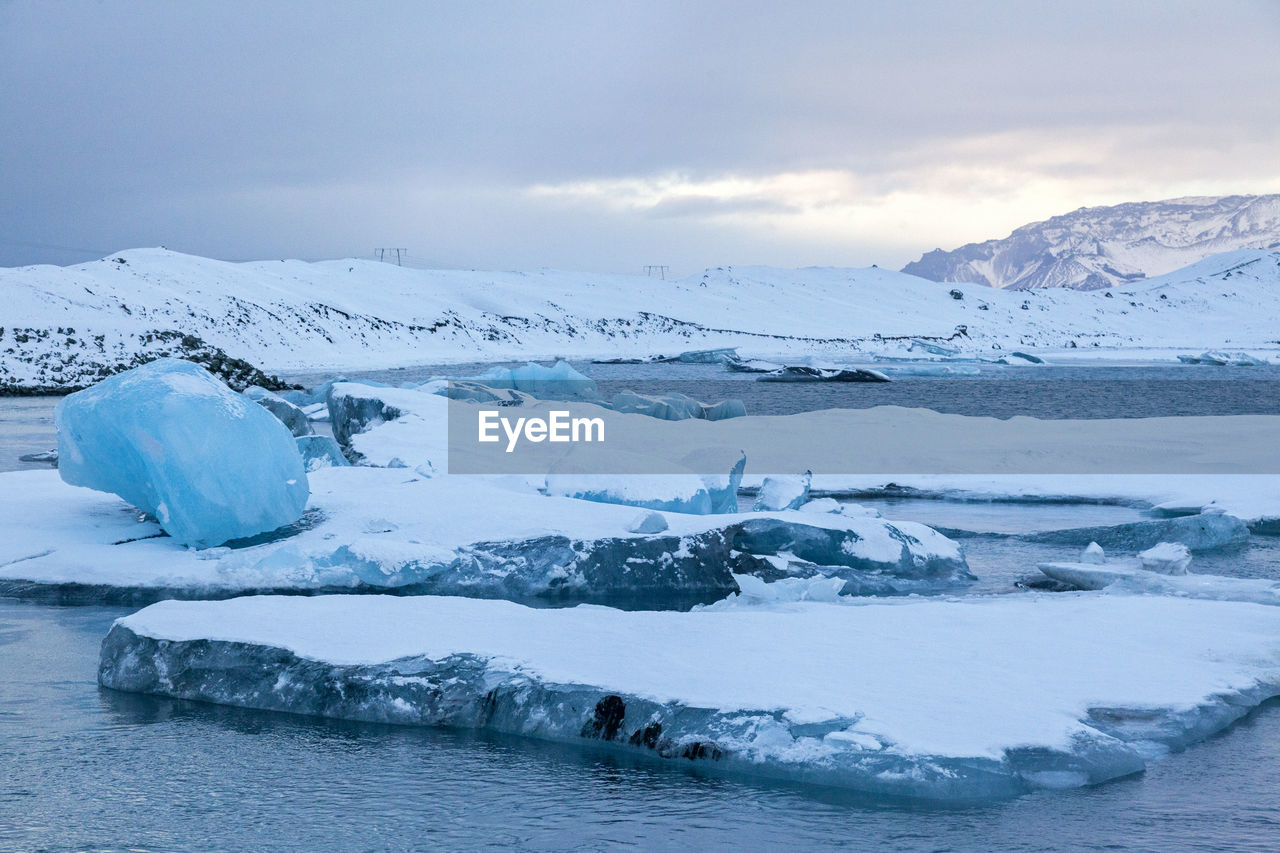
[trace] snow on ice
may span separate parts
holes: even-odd
[[[0,473],[0,589],[12,594],[66,601],[139,601],[164,597],[219,597],[260,590],[396,590],[402,593],[449,594],[566,604],[582,601],[676,609],[737,593],[735,573],[772,578],[829,573],[853,582],[864,576],[881,592],[892,593],[891,580],[909,591],[955,589],[972,579],[957,544],[923,525],[872,518],[797,512],[700,515],[664,512],[667,530],[633,534],[636,507],[544,495],[521,482],[457,476],[424,476],[411,468],[321,467],[310,475],[312,495],[305,516],[281,535],[198,551],[185,549],[118,498],[69,486],[51,470]],[[795,564],[780,570],[777,560]]]
[[[1153,759],[1218,732],[1280,690],[1280,607],[1144,596],[1067,593],[858,604],[796,603],[759,607],[714,607],[686,613],[625,612],[599,607],[539,609],[503,602],[437,597],[251,597],[219,602],[162,602],[116,622],[102,648],[98,679],[105,687],[247,707],[381,722],[492,730],[560,741],[608,743],[618,749],[706,767],[911,797],[962,800],[1092,784],[1141,771]]]

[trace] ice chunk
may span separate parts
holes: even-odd
[[[658,512],[646,511],[635,517],[626,529],[630,532],[640,534],[651,534],[660,533],[667,530],[669,526],[664,516]]]
[[[273,392],[259,386],[251,386],[242,393],[269,411],[284,423],[295,437],[300,436],[306,436],[314,434],[308,415],[302,409]]]
[[[512,389],[529,394],[539,399],[560,400],[596,400],[599,396],[595,383],[561,359],[553,367],[546,367],[533,362],[514,368],[495,367],[478,376],[469,379],[493,389]]]
[[[710,474],[701,475],[701,479],[711,498],[711,513],[738,513],[738,493],[745,470],[746,458],[744,453],[731,451],[726,448],[708,448],[688,455],[682,461],[690,470],[701,471],[729,468],[728,475]]]
[[[825,368],[802,365],[794,365],[784,367],[776,371],[762,374],[758,377],[760,381],[781,382],[890,382],[890,378],[882,372],[867,368]]]
[[[1249,535],[1248,527],[1240,519],[1217,510],[1204,512],[1199,515],[1142,521],[1110,526],[1067,529],[1026,534],[1020,534],[1017,538],[1033,542],[1070,545],[1082,545],[1093,541],[1109,549],[1136,551],[1152,547],[1162,542],[1179,542],[1194,551],[1234,546],[1247,542]]]
[[[752,360],[736,358],[725,361],[726,367],[731,371],[751,373],[770,373],[782,369],[784,365],[774,362],[756,359]]]
[[[1045,563],[1037,566],[1044,575],[1069,587],[1080,590],[1104,590],[1120,593],[1174,596],[1195,599],[1246,602],[1280,607],[1280,583],[1269,579],[1239,578],[1189,573],[1171,574],[1145,569],[1139,559],[1110,560],[1104,565],[1076,563]]]
[[[880,519],[847,517],[833,514],[808,514],[802,523],[753,513],[745,515],[730,536],[735,550],[755,556],[779,556],[782,560],[765,560],[749,571],[768,581],[789,577],[837,576],[849,582],[842,591],[850,595],[889,595],[950,589],[973,579],[957,543],[924,525],[906,521],[891,522]]]
[[[1084,550],[1081,556],[1080,562],[1087,564],[1101,564],[1105,562],[1105,553],[1103,548],[1095,541],[1091,541]]]
[[[331,419],[326,402],[320,402],[307,405],[302,410],[309,420],[315,422],[327,422]]]
[[[97,679],[107,688],[261,709],[388,723],[451,726],[578,743],[600,743],[713,772],[756,774],[898,796],[963,801],[1102,782],[1142,771],[1152,760],[1219,732],[1280,691],[1280,663],[1275,654],[1280,608],[1157,596],[1078,595],[1006,596],[851,606],[813,602],[699,609],[693,612],[624,612],[603,608],[529,608],[505,602],[423,596],[251,596],[220,602],[163,602],[116,621],[102,646]],[[1053,642],[1026,642],[1052,626]]]
[[[1196,515],[1208,508],[1202,502],[1168,501],[1154,505],[1149,511],[1154,517],[1167,518]]]
[[[811,472],[807,471],[801,476],[766,476],[753,506],[753,511],[775,511],[797,509],[809,501],[809,492],[812,476]]]
[[[233,391],[202,368],[188,361],[164,358],[114,376],[60,401],[55,414],[59,446],[59,473],[66,482],[116,494],[155,517],[168,534],[182,544],[207,547],[269,531],[294,522],[301,516],[310,492],[300,450],[287,428],[265,409]]]
[[[836,500],[832,498],[819,498],[821,499],[811,500],[798,507],[801,512],[825,513],[841,513],[843,508],[841,504]]]
[[[387,402],[374,386],[352,383],[333,384],[328,393],[327,403],[334,438],[341,446],[350,447],[353,436],[400,417],[403,411],[399,408]]]
[[[345,457],[336,441],[328,436],[308,435],[296,437],[296,440],[308,472],[314,471],[324,467],[343,466],[349,466],[350,462]]]
[[[294,390],[286,391],[281,394],[282,398],[291,403],[300,407],[326,402],[331,388],[335,384],[348,381],[345,377],[340,376],[331,379],[319,385],[307,390]]]
[[[1191,560],[1191,554],[1186,545],[1179,543],[1172,543],[1164,542],[1144,551],[1138,555],[1144,569],[1168,575],[1185,575]]]
[[[673,358],[667,360],[683,363],[708,364],[713,363],[725,363],[737,359],[737,347],[723,348],[689,351],[683,352]]]

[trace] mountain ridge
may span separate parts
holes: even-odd
[[[1086,207],[1018,227],[1008,237],[967,244],[951,251],[935,249],[903,267],[902,272],[939,282],[972,282],[1000,289],[1025,290],[1060,287],[1082,290],[1104,289],[1160,276],[1221,253],[1241,249],[1280,249],[1280,194],[1262,195],[1191,196],[1152,202],[1129,202],[1118,205]]]

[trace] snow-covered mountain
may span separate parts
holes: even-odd
[[[902,268],[904,272],[938,282],[977,282],[995,287],[1022,290],[1053,287],[1099,289],[1163,275],[1216,254],[1243,248],[1280,249],[1280,194],[1257,196],[1196,197],[1081,209],[1018,228],[1004,239],[968,244],[952,251],[934,250]]]
[[[157,249],[140,249],[72,267],[33,266],[0,270],[0,391],[73,389],[162,353],[197,358],[245,380],[261,382],[251,366],[273,371],[338,370],[525,358],[635,356],[736,345],[746,357],[820,355],[853,360],[904,352],[913,337],[943,339],[974,354],[1021,348],[1095,348],[1274,349],[1280,344],[1280,251],[1241,251],[1220,255],[1162,278],[1097,293],[1063,289],[1017,292],[970,284],[947,285],[884,269],[723,267],[678,280],[550,271],[524,272],[422,271],[369,261],[229,263]]]

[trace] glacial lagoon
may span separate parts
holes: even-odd
[[[1223,734],[1151,765],[1146,773],[1092,788],[1030,794],[1016,799],[949,807],[890,801],[826,789],[706,774],[698,768],[652,762],[605,747],[562,746],[494,735],[353,723],[250,711],[101,690],[95,683],[99,644],[113,621],[131,608],[62,608],[3,600],[0,616],[0,742],[0,848],[160,849],[185,846],[296,849],[341,846],[457,848],[490,844],[543,849],[596,849],[631,844],[647,849],[802,846],[890,849],[927,841],[942,849],[1028,850],[1129,844],[1111,849],[1257,849],[1272,842],[1280,826],[1273,770],[1280,758],[1280,707],[1271,701]],[[1155,385],[1155,399],[1201,409],[1178,414],[1271,413],[1278,400],[1248,383],[1280,379],[1280,371],[1259,367],[1237,372],[1169,367],[1059,367],[1060,393],[1047,400],[1013,386],[1033,376],[1006,371],[975,395],[976,378],[906,379],[884,386],[754,386],[702,366],[581,365],[602,383],[680,380],[680,390],[702,399],[720,399],[720,385],[731,381],[752,414],[834,406],[921,405],[958,411],[1008,384],[1005,402],[1020,415],[1116,417],[1125,412],[1136,382]],[[1139,508],[1090,502],[1055,504],[944,501],[883,495],[857,500],[893,519],[913,520],[977,534],[960,539],[978,581],[972,592],[1018,594],[1039,562],[1073,558],[1078,548],[1019,539],[1026,532],[1128,523],[1145,517]],[[40,466],[16,461],[16,456],[50,447],[52,399],[0,400],[0,471]],[[1280,580],[1280,537],[1254,536],[1243,547],[1197,555],[1192,571]],[[389,371],[367,377],[408,382],[416,371]],[[1203,391],[1193,394],[1166,382],[1195,382]]]

